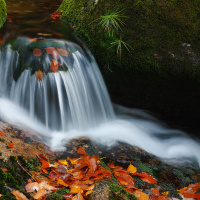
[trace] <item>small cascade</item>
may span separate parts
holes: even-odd
[[[3,45],[0,48],[0,118],[18,126],[24,126],[29,128],[44,136],[47,141],[49,146],[54,150],[64,150],[67,141],[73,138],[78,137],[86,136],[108,147],[112,147],[116,142],[121,141],[141,148],[159,157],[178,163],[178,160],[189,160],[196,159],[200,164],[200,144],[181,131],[170,129],[164,126],[157,120],[146,113],[139,110],[133,110],[118,106],[115,106],[115,114],[106,88],[106,87],[94,58],[84,45],[78,45],[72,42],[52,39],[48,39],[40,41],[30,40],[24,37]]]
[[[88,50],[84,50],[79,46],[71,42],[66,42],[57,40],[52,42],[52,40],[42,41],[41,56],[34,56],[32,52],[36,49],[39,49],[40,42],[37,44],[31,43],[25,38],[16,40],[16,43],[20,43],[20,46],[15,46],[8,45],[1,48],[0,55],[0,77],[1,89],[0,96],[8,99],[28,111],[30,117],[34,120],[40,121],[48,128],[52,130],[66,131],[72,129],[85,129],[96,126],[98,124],[114,118],[114,114],[107,90],[99,70],[95,61],[91,54]],[[60,62],[56,73],[51,72],[52,62]],[[42,70],[44,75],[41,81],[37,80],[36,76],[37,70]],[[52,53],[47,52],[47,48],[53,48]],[[61,53],[60,55],[56,49],[62,49]],[[62,51],[69,52],[65,55]]]

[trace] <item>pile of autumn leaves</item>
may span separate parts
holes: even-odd
[[[69,188],[71,193],[66,193],[63,197],[67,200],[87,200],[95,187],[95,185],[99,180],[110,179],[114,176],[117,180],[118,185],[124,188],[129,192],[134,194],[140,200],[146,200],[150,199],[155,200],[169,200],[172,198],[168,197],[167,198],[168,192],[160,193],[158,188],[152,188],[146,193],[139,189],[135,187],[133,176],[139,177],[144,181],[148,183],[157,184],[156,179],[149,174],[145,172],[138,173],[137,168],[130,164],[126,170],[120,166],[116,166],[112,163],[107,164],[111,170],[106,169],[101,166],[99,157],[94,155],[90,157],[83,148],[79,148],[77,153],[82,154],[79,158],[68,158],[65,160],[60,160],[54,164],[50,164],[44,156],[40,155],[37,156],[42,164],[41,166],[40,173],[48,175],[48,179],[44,181],[39,181],[35,178],[31,181],[24,187],[28,193],[32,193],[32,199],[45,200],[48,195],[49,194],[62,188]],[[196,183],[184,188],[178,191],[186,198],[194,198],[198,200],[200,199],[200,193],[195,193],[200,187],[200,183]],[[21,192],[15,191],[14,195],[20,200],[28,200]]]

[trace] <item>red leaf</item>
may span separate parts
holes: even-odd
[[[5,167],[1,167],[2,170],[6,172],[7,171],[9,170]]]
[[[71,193],[67,193],[64,195],[62,196],[67,200],[72,200],[73,196]]]
[[[58,72],[58,69],[61,63],[60,62],[56,62],[58,63],[56,64],[54,59],[53,58],[50,66],[50,68],[53,73]]]
[[[16,149],[15,148],[17,147],[14,147],[14,143],[11,143],[7,145],[8,147]]]
[[[78,154],[85,154],[86,153],[84,148],[79,148],[77,151]]]
[[[48,162],[48,159],[44,156],[40,154],[38,155],[36,155],[42,164],[42,162],[43,160]]]
[[[137,176],[141,177],[142,180],[149,183],[157,183],[156,179],[149,174],[145,172],[140,172],[142,173],[137,173],[133,174],[133,176]]]
[[[193,197],[198,200],[200,200],[200,193],[196,193],[196,195],[195,193]]]
[[[3,136],[5,134],[2,132],[0,132],[0,135]]]

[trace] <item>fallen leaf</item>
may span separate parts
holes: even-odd
[[[86,196],[92,193],[94,191],[92,190],[88,190],[85,194]]]
[[[64,195],[62,196],[67,200],[72,200],[73,196],[71,193],[67,193]]]
[[[155,183],[156,185],[157,182],[155,178],[149,174],[145,172],[140,172],[142,173],[136,173],[132,175],[134,176],[138,176],[144,181],[149,183],[153,183],[154,184]]]
[[[5,134],[2,132],[0,132],[0,136],[3,136]]]
[[[26,191],[29,193],[37,191],[41,188],[40,187],[38,183],[39,182],[31,182],[33,183],[28,183],[25,187]]]
[[[16,149],[16,147],[14,147],[14,143],[11,143],[7,145],[8,147]]]
[[[39,57],[41,56],[42,52],[40,49],[36,48],[34,48],[33,53],[34,56]]]
[[[15,196],[17,200],[28,200],[28,198],[22,193],[17,190],[15,191],[14,189],[11,193]]]
[[[57,51],[63,56],[68,56],[69,54],[69,52],[67,50],[59,48],[57,48]]]
[[[55,62],[55,61],[53,58],[50,66],[50,68],[53,73],[58,72],[58,69],[61,63],[59,62],[58,61],[56,65]]]
[[[1,168],[3,171],[7,171],[9,170],[5,167],[1,167]]]
[[[68,166],[68,162],[65,160],[59,160],[58,163],[64,165]]]
[[[41,198],[46,195],[46,192],[44,188],[42,189],[41,189],[32,197],[35,199],[37,199]]]
[[[36,74],[36,77],[38,81],[42,81],[42,79],[44,75],[44,73],[39,69]]]
[[[139,190],[136,190],[133,192],[138,199],[139,200],[146,200],[144,199],[148,200],[149,198],[149,196],[145,193],[138,189]]]
[[[86,153],[84,148],[79,148],[77,151],[78,154],[85,154]]]
[[[82,192],[80,193],[84,192],[83,191],[80,187],[76,185],[77,186],[74,186],[70,187],[70,193],[75,194]]]
[[[130,164],[128,168],[127,167],[127,171],[133,174],[136,173],[137,169],[136,167]]]
[[[35,38],[29,38],[27,39],[31,42],[36,42],[38,40]]]
[[[46,50],[47,54],[52,54],[53,56],[54,51],[55,51],[57,50],[53,47],[47,47]]]
[[[63,181],[63,180],[59,178],[57,182],[57,184],[64,185],[62,186],[68,187],[69,185]]]

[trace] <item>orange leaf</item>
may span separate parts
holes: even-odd
[[[149,199],[149,196],[145,193],[138,189],[139,190],[136,190],[133,192],[138,199],[142,200]]]
[[[46,50],[47,54],[52,54],[53,56],[54,51],[55,51],[57,50],[53,47],[47,47]]]
[[[3,136],[5,134],[2,132],[0,132],[0,135]]]
[[[80,187],[76,185],[77,186],[70,187],[70,193],[75,194],[82,192],[80,193],[84,192],[83,191]]]
[[[34,199],[38,199],[41,198],[46,195],[46,192],[44,188],[40,189],[33,197]]]
[[[50,66],[51,71],[55,73],[56,72],[58,72],[58,69],[61,63],[59,62],[56,63],[58,64],[55,64],[56,62],[53,58]]]
[[[36,42],[38,40],[35,38],[29,38],[27,39],[31,42]]]
[[[57,48],[57,51],[63,56],[68,56],[69,54],[69,52],[67,50],[59,48]]]
[[[200,193],[195,193],[197,194],[193,194],[195,195],[193,196],[196,200],[200,200]]]
[[[138,176],[141,177],[142,180],[149,183],[157,183],[156,179],[149,174],[145,172],[140,172],[142,173],[135,173],[134,176]]]
[[[69,185],[65,183],[62,179],[59,178],[57,182],[57,183],[66,187],[70,186]]]
[[[38,155],[36,155],[42,164],[43,159],[45,161],[48,161],[48,159],[44,156],[40,154]]]
[[[4,171],[8,171],[8,169],[4,167],[2,167],[0,168]]]
[[[42,79],[44,75],[44,73],[39,69],[36,74],[36,77],[38,81],[42,81]]]
[[[79,148],[77,151],[78,154],[85,154],[86,153],[84,148]]]
[[[127,171],[133,174],[137,171],[137,168],[134,166],[130,164],[128,168],[127,167]]]
[[[34,56],[39,57],[41,56],[42,52],[40,49],[36,48],[34,48],[33,53]]]
[[[26,196],[22,193],[17,190],[15,192],[13,189],[12,193],[16,198],[18,200],[28,200]]]
[[[14,143],[9,143],[11,144],[6,145],[11,148],[17,148],[15,147],[14,147]]]
[[[42,164],[41,168],[44,169],[49,168],[49,163],[48,162],[43,160],[42,163]]]

